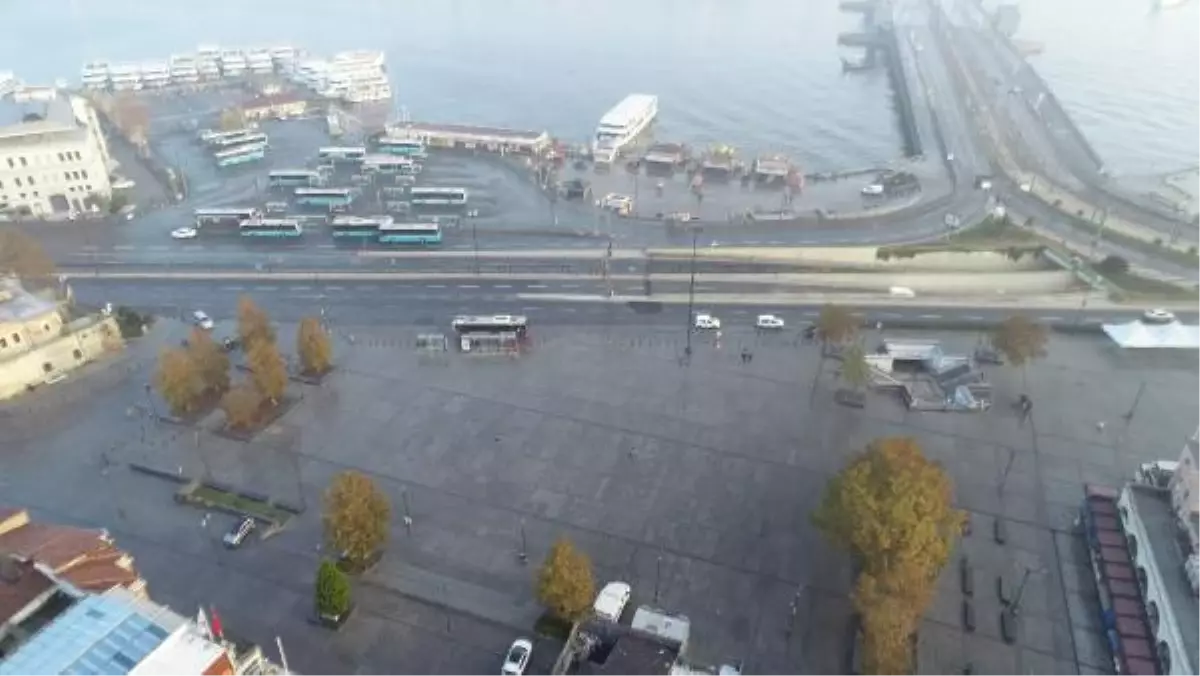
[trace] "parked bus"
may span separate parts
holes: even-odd
[[[366,157],[367,152],[365,147],[323,147],[318,149],[318,158],[323,161],[336,163],[339,162],[360,162]]]
[[[239,225],[240,234],[244,237],[299,237],[302,233],[302,227],[296,219],[282,219],[256,219],[243,221]]]
[[[237,132],[231,136],[216,138],[209,142],[210,146],[216,148],[227,148],[239,145],[251,143],[259,143],[267,146],[269,139],[267,135],[262,133],[250,131]]]
[[[294,192],[296,202],[301,205],[326,207],[330,209],[348,207],[355,201],[357,194],[355,190],[348,188],[297,188]]]
[[[245,220],[253,220],[261,217],[261,213],[257,208],[241,207],[225,207],[223,208],[201,208],[194,211],[195,222],[198,228],[211,224],[217,224],[225,222],[239,223]]]
[[[275,202],[267,202],[264,206],[265,214],[285,214],[289,209],[289,204],[286,202],[277,201]]]
[[[514,333],[521,337],[527,330],[527,317],[517,315],[467,316],[459,315],[452,322],[452,326],[458,334],[481,333]]]
[[[269,173],[269,187],[273,188],[290,187],[315,187],[322,185],[323,177],[319,172],[308,170],[274,170]]]
[[[334,238],[376,239],[384,225],[390,225],[393,219],[389,216],[362,217],[356,216],[335,216],[330,224]]]
[[[261,143],[251,143],[253,144],[241,145],[217,152],[214,156],[219,167],[226,167],[238,165],[261,160],[265,157],[266,145]]]
[[[422,165],[415,163],[411,158],[387,155],[369,155],[364,160],[362,164],[364,173],[377,173],[385,175],[399,175],[414,176],[421,171]]]
[[[255,130],[248,128],[228,131],[206,130],[200,132],[199,137],[200,141],[205,144],[215,144],[223,141],[227,139],[234,139],[255,133]]]
[[[462,206],[467,204],[468,198],[468,191],[464,188],[442,187],[414,187],[410,189],[410,201],[417,205],[441,205]]]
[[[376,143],[376,147],[379,152],[393,155],[404,156],[414,158],[422,158],[426,157],[426,151],[425,144],[418,140],[414,139],[387,137],[386,136],[379,139]]]
[[[440,244],[442,240],[441,226],[436,223],[391,222],[386,224],[382,224],[379,228],[379,242],[383,244],[417,244],[421,245]]]

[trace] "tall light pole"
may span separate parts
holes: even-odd
[[[688,311],[686,320],[687,326],[685,356],[690,360],[692,352],[692,343],[694,303],[695,282],[697,253],[697,243],[699,228],[693,228],[692,247],[690,269]]]

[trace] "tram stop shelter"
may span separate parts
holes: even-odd
[[[1147,324],[1141,321],[1133,321],[1128,323],[1118,324],[1103,324],[1102,329],[1119,347],[1131,349],[1200,349],[1200,326],[1182,324],[1176,321],[1162,324]]]

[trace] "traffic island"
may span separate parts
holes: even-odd
[[[255,414],[249,418],[252,422],[248,424],[236,425],[230,423],[228,416],[214,426],[212,430],[215,434],[228,439],[245,443],[253,441],[259,433],[268,428],[280,419],[303,399],[303,395],[285,395],[279,402],[273,405],[268,401],[264,400],[260,405]]]
[[[313,386],[322,386],[324,382],[334,371],[336,367],[332,365],[322,371],[316,372],[295,371],[289,372],[289,379],[293,381]]]
[[[193,505],[209,510],[222,512],[238,517],[251,517],[269,526],[261,536],[265,539],[281,530],[299,510],[290,506],[285,506],[265,496],[254,494],[248,491],[237,491],[213,482],[190,481],[175,493],[175,500],[180,503]]]

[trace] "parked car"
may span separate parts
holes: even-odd
[[[241,347],[241,340],[234,337],[227,337],[222,340],[222,347],[225,352],[232,352]]]
[[[595,615],[615,623],[619,622],[622,614],[631,596],[631,586],[624,582],[615,581],[607,583],[595,599],[593,608]]]
[[[1164,324],[1176,321],[1176,316],[1171,311],[1159,308],[1146,310],[1143,314],[1143,321],[1147,323]]]
[[[47,376],[43,382],[47,385],[52,385],[59,382],[63,381],[67,379],[67,374],[60,371]]]
[[[195,310],[192,314],[194,324],[199,327],[206,330],[210,330],[214,328],[214,322],[206,313],[200,310]]]
[[[519,638],[513,642],[506,654],[501,670],[502,676],[521,676],[524,672],[529,662],[532,651],[532,644],[530,640],[525,638]]]
[[[879,196],[884,194],[884,186],[879,183],[872,183],[862,188],[861,193],[866,196]]]
[[[777,330],[785,328],[785,323],[783,319],[773,314],[764,314],[757,316],[755,324],[756,328],[763,329]]]
[[[173,230],[171,233],[171,237],[178,240],[193,239],[197,237],[198,233],[197,229],[189,227],[183,227]]]
[[[700,313],[695,316],[694,323],[695,329],[710,330],[716,330],[721,328],[721,323],[719,319],[707,313]]]
[[[254,519],[250,517],[245,517],[223,536],[223,542],[226,548],[233,549],[240,547],[256,526]]]

